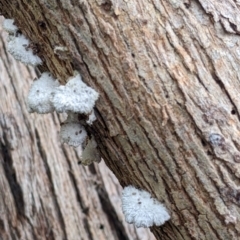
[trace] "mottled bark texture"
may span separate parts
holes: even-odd
[[[50,70],[63,84],[75,69],[81,73],[85,82],[101,94],[96,106],[98,120],[88,131],[95,135],[103,158],[123,186],[131,184],[149,191],[160,201],[165,203],[171,215],[171,220],[162,227],[151,228],[157,239],[222,239],[240,239],[240,102],[238,96],[240,88],[240,42],[239,38],[240,28],[240,10],[239,1],[195,0],[151,0],[126,1],[120,0],[82,0],[78,1],[18,0],[10,1],[0,0],[0,8],[5,17],[14,18],[21,31],[39,47],[39,55],[45,63],[40,70]],[[67,47],[67,51],[60,53],[53,53],[57,46]]]
[[[120,198],[121,188],[118,182],[103,163],[86,167],[79,165],[79,150],[60,144],[58,134],[60,122],[59,116],[55,114],[41,115],[27,113],[25,100],[31,83],[35,75],[33,69],[16,62],[12,57],[7,54],[5,42],[7,34],[0,31],[0,94],[1,98],[0,111],[0,240],[38,240],[42,239],[61,240],[97,240],[101,239],[120,240],[141,240],[144,235],[144,240],[154,239],[150,232],[142,229],[137,231],[125,222],[121,209],[121,203]]]

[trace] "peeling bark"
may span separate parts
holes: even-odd
[[[162,227],[153,227],[152,230],[157,239],[239,239],[240,235],[239,169],[240,147],[239,141],[240,125],[240,103],[238,99],[240,59],[239,48],[239,3],[229,0],[221,2],[212,0],[188,1],[110,1],[48,1],[44,0],[26,1],[15,0],[10,3],[0,0],[0,5],[4,16],[15,19],[17,25],[27,37],[40,46],[39,56],[45,61],[40,70],[49,69],[63,84],[74,70],[78,70],[86,83],[98,91],[101,96],[96,106],[98,121],[87,131],[94,135],[106,163],[123,186],[131,184],[151,192],[159,201],[164,202],[171,214],[171,220]],[[67,47],[67,58],[61,59],[58,54],[53,54],[56,46]]]

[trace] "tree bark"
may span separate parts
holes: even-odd
[[[44,0],[24,1],[17,0],[8,2],[0,0],[0,4],[4,17],[15,18],[16,24],[27,37],[39,47],[39,56],[45,61],[40,71],[49,70],[63,83],[73,74],[73,70],[78,70],[86,83],[101,94],[96,106],[97,120],[87,131],[94,135],[106,164],[113,171],[123,187],[130,184],[150,192],[167,207],[171,215],[171,220],[161,227],[151,227],[156,239],[240,239],[240,190],[239,186],[240,170],[240,101],[238,100],[240,59],[239,36],[240,27],[239,18],[239,3],[228,0],[222,2],[211,0],[187,1],[143,1],[102,0],[92,1],[48,1]],[[56,46],[62,46],[68,49],[64,59],[53,51]]]
[[[16,240],[64,239],[68,240],[85,239],[93,240],[106,239],[124,239],[128,240],[139,239],[155,239],[150,232],[143,230],[137,230],[125,223],[121,209],[120,195],[122,190],[116,179],[106,167],[103,162],[101,164],[88,167],[79,166],[79,150],[60,144],[58,134],[59,124],[63,118],[56,114],[46,115],[28,114],[25,101],[32,80],[35,76],[34,68],[26,67],[14,60],[6,51],[6,33],[3,33],[0,25],[0,94],[2,98],[0,106],[0,233],[0,240]],[[0,18],[1,25],[4,18]]]

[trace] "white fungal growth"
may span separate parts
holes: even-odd
[[[29,112],[36,112],[41,114],[53,112],[55,110],[53,105],[51,102],[51,95],[55,88],[59,86],[60,85],[58,81],[53,78],[50,73],[46,72],[41,75],[41,77],[33,82],[28,95],[27,102],[29,110]]]
[[[27,64],[34,66],[36,66],[42,64],[42,60],[36,55],[34,55],[32,49],[30,48],[29,47],[30,42],[29,41],[24,35],[20,34],[17,36],[10,36],[8,40],[7,48],[8,52],[12,54],[15,59],[22,62],[22,63]]]
[[[16,33],[18,29],[16,25],[14,25],[14,19],[5,19],[3,22],[3,29],[9,33],[11,34],[15,34]]]
[[[72,78],[68,82],[66,85],[58,87],[54,92],[52,99],[53,104],[57,112],[63,112],[70,111],[76,113],[88,114],[92,111],[96,101],[97,100],[99,95],[95,90],[90,87],[89,87],[83,82],[82,81],[81,76],[78,74]]]
[[[171,218],[165,207],[158,200],[151,197],[150,193],[143,190],[139,190],[132,186],[128,186],[123,189],[122,195],[122,207],[125,218],[128,223],[133,223],[137,227],[150,227],[154,225],[159,226],[163,224]]]
[[[61,139],[63,143],[66,143],[71,146],[76,147],[77,147],[83,144],[85,141],[87,137],[87,133],[85,129],[82,125],[77,122],[66,122],[61,126],[60,135]]]

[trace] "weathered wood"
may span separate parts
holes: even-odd
[[[102,162],[99,170],[98,165],[87,167],[79,166],[79,150],[60,144],[58,133],[60,120],[57,114],[40,115],[28,113],[25,102],[30,85],[35,76],[34,70],[15,61],[6,51],[6,38],[7,34],[2,32],[0,26],[0,94],[1,98],[0,111],[0,240],[13,240],[64,239],[68,240],[87,239],[97,240],[102,239],[130,239],[153,239],[152,234],[144,230],[136,230],[125,222],[121,212],[121,206],[119,202],[121,193],[121,188],[118,182]]]
[[[17,0],[8,2],[0,0],[3,14],[7,17],[14,18],[18,26],[26,36],[39,45],[40,55],[45,62],[42,69],[48,69],[64,83],[74,70],[78,70],[86,83],[98,91],[101,96],[96,106],[98,120],[88,131],[94,134],[106,163],[117,177],[123,186],[131,184],[149,191],[167,206],[171,214],[171,220],[161,228],[151,228],[157,239],[238,239],[240,235],[239,168],[240,104],[238,96],[240,80],[238,69],[240,69],[239,40],[239,4],[229,0],[221,2],[212,0],[188,1],[110,1],[48,1],[44,0],[26,1]],[[54,51],[55,46],[63,46],[69,48],[68,59],[61,59]]]

